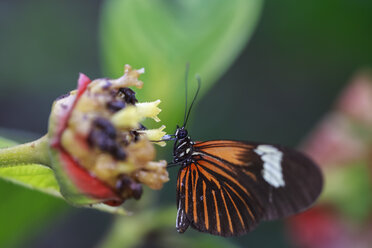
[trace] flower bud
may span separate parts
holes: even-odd
[[[142,103],[138,103],[133,90],[128,87],[142,88],[143,82],[138,80],[139,75],[144,73],[144,69],[132,70],[130,66],[126,65],[124,75],[118,79],[97,79],[92,81],[82,73],[78,81],[78,89],[66,95],[59,98],[54,102],[49,122],[48,138],[51,149],[52,165],[63,196],[72,203],[79,205],[103,202],[110,205],[118,205],[130,198],[139,199],[142,193],[142,183],[153,189],[160,189],[164,183],[169,180],[165,161],[155,162],[155,150],[152,141],[156,141],[165,135],[164,126],[157,129],[147,130],[139,123],[148,117],[160,122],[158,115],[161,110],[157,107],[160,101]],[[162,141],[158,145],[164,145]]]

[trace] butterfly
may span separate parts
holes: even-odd
[[[274,220],[286,217],[303,211],[312,205],[321,193],[323,182],[322,174],[318,166],[310,159],[302,153],[280,145],[230,140],[213,140],[201,142],[194,142],[187,133],[186,125],[191,109],[200,90],[200,78],[198,78],[198,88],[188,112],[185,116],[183,126],[177,128],[174,134],[163,137],[165,141],[174,140],[173,160],[168,166],[181,165],[177,179],[177,213],[176,228],[179,233],[184,233],[190,226],[199,231],[221,236],[236,236],[245,234],[255,228],[260,221]],[[187,107],[187,89],[186,91],[186,109]],[[186,77],[186,90],[187,88],[187,75]]]

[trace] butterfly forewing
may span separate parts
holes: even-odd
[[[268,189],[269,195],[269,204],[266,209],[264,219],[267,220],[272,220],[285,217],[302,211],[308,208],[313,204],[320,194],[323,186],[323,180],[321,172],[318,166],[307,157],[300,152],[280,146],[276,146],[276,149],[284,154],[281,161],[284,186],[274,187],[269,185]]]
[[[254,228],[261,219],[277,219],[300,211],[308,207],[319,195],[322,185],[322,177],[318,167],[303,155],[293,150],[278,146],[227,140],[215,140],[217,141],[197,142],[193,147],[193,162],[181,168],[178,175],[177,192],[178,212],[177,227],[180,232],[184,232],[189,225],[200,231],[223,236],[228,236],[244,234]]]

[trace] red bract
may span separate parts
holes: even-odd
[[[91,82],[91,81],[85,74],[81,73],[79,75],[78,83],[78,87],[77,98],[79,98],[84,92],[87,88],[87,87]]]
[[[325,207],[317,207],[298,215],[294,218],[291,218],[287,223],[290,228],[290,235],[296,247],[317,248],[348,248],[350,244],[348,240],[346,240],[347,233],[342,226],[341,222],[333,214],[332,210],[330,210]]]
[[[76,103],[80,97],[84,92],[91,81],[85,74],[81,73],[79,75],[77,93],[75,97],[71,99],[73,100],[68,103],[70,104],[65,104],[61,109],[58,114],[58,120],[56,123],[55,131],[52,138],[51,145],[52,147],[56,147],[56,148],[60,146],[60,143],[61,135],[66,126],[72,110]],[[63,98],[68,96],[62,96]]]
[[[70,116],[73,109],[80,97],[84,93],[91,81],[84,73],[80,73],[78,81],[78,85],[76,97],[70,106],[66,105],[64,111],[60,114],[56,133],[51,146],[57,151],[59,158],[61,166],[63,166],[66,172],[68,177],[79,190],[83,194],[91,197],[98,200],[109,201],[110,205],[119,205],[123,202],[117,194],[107,185],[92,175],[85,169],[73,158],[68,154],[62,146],[60,142],[62,133],[66,127]],[[83,143],[87,141],[83,140],[79,141]]]
[[[84,194],[92,197],[96,199],[101,199],[105,201],[109,201],[111,203],[108,205],[119,205],[123,202],[117,194],[108,186],[93,176],[89,174],[89,172],[80,165],[67,153],[60,149],[60,155],[61,163],[64,167],[69,177],[80,191]]]

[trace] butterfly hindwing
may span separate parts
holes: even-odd
[[[176,227],[178,232],[181,233],[185,232],[190,224],[189,217],[188,219],[187,214],[189,207],[189,199],[190,201],[189,192],[190,186],[188,182],[188,178],[187,180],[185,179],[189,177],[189,168],[187,167],[183,167],[185,168],[180,169],[178,173],[177,182],[177,209],[178,207],[177,214]]]

